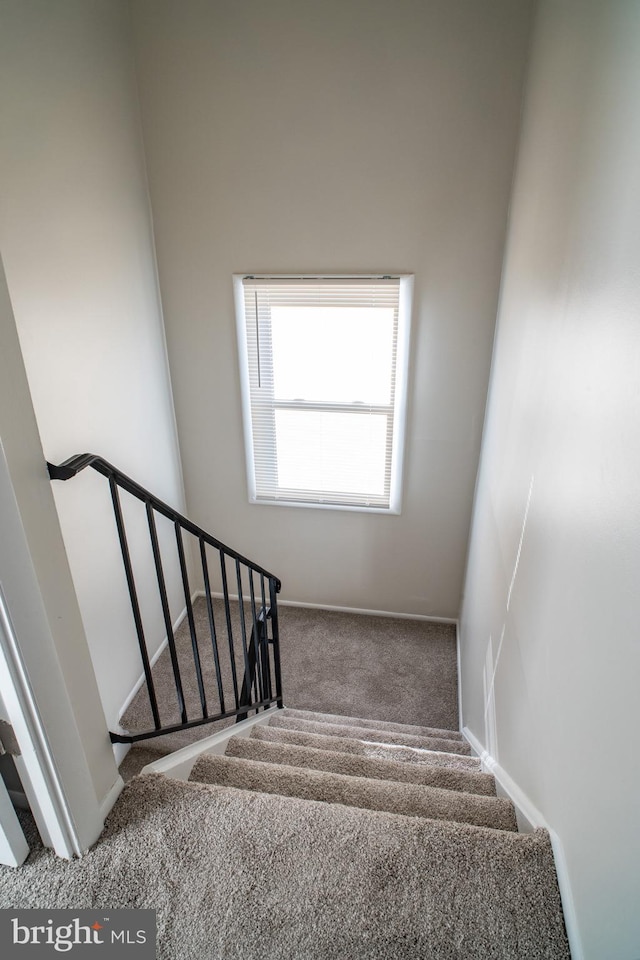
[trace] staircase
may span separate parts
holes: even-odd
[[[44,864],[49,881],[41,888],[28,877],[19,900],[24,905],[150,907],[158,912],[158,956],[163,960],[334,960],[567,960],[570,956],[548,832],[519,833],[513,803],[497,796],[494,778],[484,773],[458,731],[283,709],[277,598],[280,579],[216,539],[98,455],[81,454],[48,468],[52,479],[67,481],[88,467],[107,478],[141,663],[141,686],[123,717],[126,727],[111,731],[111,740],[153,756],[152,743],[164,750],[176,735],[188,745],[149,764],[125,786],[97,848],[65,874],[57,863]],[[160,647],[148,644],[125,518],[134,506],[148,535],[166,637]],[[186,628],[176,630],[167,588],[166,568],[179,570]],[[195,572],[202,587],[204,618],[194,608],[191,582]],[[191,742],[204,726],[220,731],[202,741]],[[128,511],[122,510],[121,497],[128,497]]]
[[[302,958],[421,958],[563,960],[570,957],[548,832],[519,833],[513,803],[497,796],[494,778],[484,773],[459,732],[285,709],[273,710],[254,719],[253,725],[224,731],[216,753],[200,753],[179,769],[186,782],[150,776],[157,764],[146,768],[138,782],[163,781],[172,802],[184,810],[197,803],[200,819],[213,820],[222,835],[219,842],[234,849],[235,863],[224,868],[231,893],[223,917],[210,917],[213,927],[220,923],[240,938],[231,955]],[[255,919],[265,923],[258,946],[253,943]]]

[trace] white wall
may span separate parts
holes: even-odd
[[[640,955],[640,833],[638,826],[640,763],[637,736],[638,681],[640,668],[638,572],[640,568],[640,219],[640,4],[614,0],[543,2],[537,26],[512,210],[484,446],[476,500],[461,626],[464,724],[484,743],[561,839],[576,911],[578,936],[588,960],[636,960]],[[495,671],[495,741],[486,729],[483,672],[489,643],[488,690]]]
[[[119,779],[98,694],[38,432],[1,260],[0,263],[0,516],[3,524],[0,540],[0,583],[35,700],[54,756],[58,774],[84,849],[96,840],[102,826],[101,808]],[[3,688],[9,679],[3,676]]]
[[[285,599],[451,617],[458,613],[494,323],[529,20],[529,3],[510,0],[323,0],[244,0],[134,0],[133,9],[143,122],[163,301],[189,511],[196,521],[282,577]],[[401,517],[248,505],[232,293],[233,272],[414,272],[417,279],[404,505]]]
[[[179,509],[184,501],[159,299],[132,51],[129,3],[116,0],[10,0],[3,3],[0,18],[0,105],[3,135],[0,150],[0,243],[39,429],[47,459],[56,462],[86,450],[101,454]],[[112,730],[124,700],[141,671],[105,479],[89,472],[68,483],[54,485],[55,498],[105,711]],[[148,561],[140,592],[149,639],[157,645],[164,633],[151,577],[144,530],[134,531],[131,546],[135,557]],[[182,605],[174,564],[171,576],[174,616]]]

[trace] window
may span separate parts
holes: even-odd
[[[411,277],[309,278],[235,276],[235,286],[250,502],[316,506],[399,513],[405,409]]]

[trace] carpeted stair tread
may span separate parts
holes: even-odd
[[[283,715],[295,718],[341,725],[347,725],[384,731],[391,733],[405,733],[411,735],[444,739],[464,740],[460,731],[386,721],[373,720],[340,715],[321,713],[287,707]]]
[[[136,857],[117,859],[122,875],[105,856],[103,871],[113,877],[108,889],[94,892],[94,903],[112,902],[110,892],[120,902],[122,884],[135,890],[137,906],[169,905],[170,920],[162,930],[160,960],[219,956],[271,960],[345,958],[352,960],[424,960],[496,958],[506,960],[570,960],[549,837],[545,830],[525,835],[470,826],[196,784],[183,784],[157,777],[141,777],[125,788],[116,815],[110,818],[107,836],[112,842],[136,840]],[[173,872],[187,859],[192,878],[187,894],[176,890]],[[94,890],[104,882],[98,863],[90,874]],[[161,849],[160,870],[147,850]],[[86,903],[88,890],[81,888],[82,900]]]
[[[424,737],[387,732],[377,729],[312,721],[286,716],[286,711],[279,711],[269,722],[270,726],[285,729],[298,729],[305,732],[340,737],[345,737],[373,742],[455,753],[463,755],[470,755],[470,746],[463,741]]]
[[[414,764],[427,764],[461,770],[481,772],[481,762],[478,758],[442,752],[422,750],[409,747],[371,743],[363,740],[306,733],[300,730],[290,730],[266,725],[255,725],[249,735],[253,738],[273,742],[288,743],[379,759],[392,760]]]
[[[189,779],[234,788],[330,803],[336,803],[366,809],[466,823],[495,829],[517,831],[517,824],[513,804],[507,800],[447,790],[429,786],[379,780],[250,760],[230,756],[204,755],[195,764]]]
[[[234,736],[227,742],[226,755],[247,759],[368,778],[418,784],[488,796],[495,796],[495,779],[489,774],[457,770],[425,764],[410,764],[392,760],[384,760],[351,754],[239,736]]]
[[[375,812],[173,780],[159,775],[142,775],[131,780],[122,791],[98,843],[81,858],[66,862],[36,843],[21,870],[0,870],[0,901],[4,907],[47,908],[137,907],[158,910],[158,960],[189,960],[224,957],[230,960],[328,960],[405,960],[409,957],[425,960],[496,958],[503,960],[570,960],[550,842],[546,831],[521,834]]]

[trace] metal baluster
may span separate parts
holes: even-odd
[[[246,704],[250,706],[251,702],[252,680],[247,646],[245,616],[241,577],[240,564],[237,559],[235,563],[238,594],[238,599],[240,618],[241,636],[245,668],[245,676],[243,686],[243,692],[246,692]],[[242,705],[245,705],[244,700]]]
[[[263,672],[265,688],[265,694],[268,700],[272,700],[273,692],[271,681],[271,657],[269,653],[269,620],[271,613],[267,605],[264,586],[264,576],[260,573],[260,591],[262,598],[262,608],[264,611],[264,621],[262,635],[260,638],[262,645],[262,654]]]
[[[256,667],[256,701],[260,702],[265,698],[262,673],[262,668],[260,642],[261,623],[258,619],[256,612],[255,591],[253,577],[253,572],[249,567],[248,575],[250,590],[250,599],[253,624],[252,635],[252,646],[254,651]]]
[[[183,723],[188,722],[187,713],[182,685],[181,677],[171,619],[161,558],[153,509],[148,501],[146,507],[149,529],[161,603],[167,638],[174,677],[174,681],[179,709]]]
[[[155,729],[159,730],[161,725],[151,667],[146,646],[146,643],[131,561],[119,496],[117,485],[113,476],[109,476],[109,483],[117,529],[132,609],[134,621],[143,667]]]
[[[277,703],[279,709],[284,707],[283,699],[281,669],[279,643],[279,630],[278,621],[276,580],[270,578],[269,582],[271,615],[272,625],[272,637]]]
[[[225,713],[224,695],[221,676],[218,647],[214,616],[211,593],[210,582],[206,552],[206,544],[201,536],[199,540],[202,564],[203,576],[212,647],[216,674],[220,708],[220,712]]]
[[[234,645],[232,629],[231,614],[230,610],[225,557],[224,552],[219,550],[220,557],[223,592],[228,638],[234,694],[236,709],[240,707],[238,688],[237,675],[234,652]]]
[[[268,620],[270,613],[267,608],[267,602],[266,602],[264,577],[261,573],[260,577],[262,608],[264,616],[263,627],[261,634],[261,651],[263,663],[263,675],[265,687],[265,694],[267,699],[272,699],[271,663],[269,649]]]
[[[180,523],[176,520],[174,525],[185,601],[195,669],[203,718],[208,715],[201,663],[191,599],[189,582]]]

